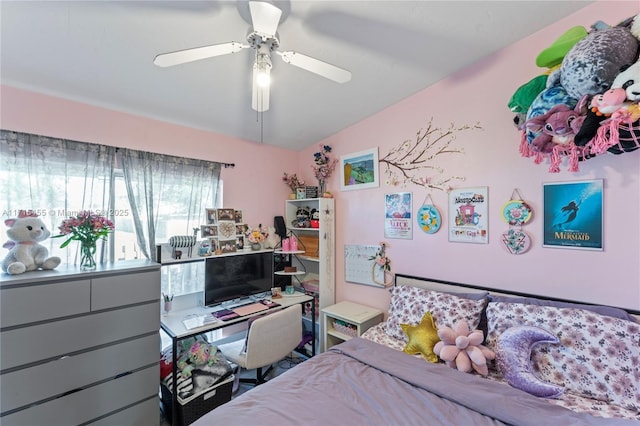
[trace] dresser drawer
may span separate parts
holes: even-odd
[[[95,422],[90,423],[91,426],[121,426],[125,425],[138,426],[154,426],[160,424],[160,411],[158,408],[158,400],[157,397],[142,402],[134,406],[118,412],[110,416],[101,419]]]
[[[63,358],[29,368],[18,370],[1,376],[3,392],[1,401],[0,412],[5,412],[11,410],[83,387],[87,385],[158,362],[159,333],[146,337]]]
[[[3,328],[17,325],[89,312],[90,308],[91,289],[89,280],[80,280],[76,281],[62,282],[19,287],[7,288],[0,290],[0,323]]]
[[[153,300],[159,300],[161,296],[161,285],[160,270],[150,272],[126,274],[93,279],[91,283],[91,310],[93,311]]]
[[[2,418],[2,424],[15,426],[54,425],[76,425],[91,421],[105,415],[129,406],[134,403],[145,401],[153,396],[158,408],[157,396],[159,383],[159,368],[155,366],[64,396],[14,413]],[[158,422],[155,417],[149,421],[148,425],[157,425]]]
[[[106,311],[92,315],[78,317],[11,330],[0,333],[0,338],[2,345],[2,356],[0,360],[0,371],[10,368],[55,357],[57,358],[83,349],[105,344],[159,330],[160,324],[160,300],[156,302],[122,309]]]

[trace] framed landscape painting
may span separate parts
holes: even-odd
[[[340,183],[342,191],[355,190],[379,187],[378,157],[378,148],[371,149],[341,156],[339,165],[340,169]]]

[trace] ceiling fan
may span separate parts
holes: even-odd
[[[253,66],[252,108],[260,113],[269,109],[270,72],[272,67],[271,54],[273,52],[280,56],[284,62],[298,67],[339,83],[348,82],[351,78],[351,72],[320,60],[292,51],[278,52],[279,40],[275,37],[282,11],[270,3],[255,1],[249,1],[253,30],[247,37],[247,44],[234,41],[225,43],[205,46],[156,55],[154,64],[161,67],[167,67],[209,58],[238,52],[251,47],[255,52],[255,60]]]

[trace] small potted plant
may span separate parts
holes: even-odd
[[[290,190],[289,199],[296,199],[296,189],[302,187],[305,185],[304,181],[299,179],[296,174],[288,174],[285,172],[282,178],[283,182],[288,186]]]

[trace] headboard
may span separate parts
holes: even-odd
[[[435,279],[419,277],[402,274],[395,274],[395,285],[404,285],[422,288],[435,291],[469,293],[481,293],[488,292],[494,295],[528,297],[547,300],[572,303],[577,303],[585,305],[594,305],[596,304],[586,302],[556,298],[527,293],[514,292],[467,284],[453,282]],[[640,322],[640,311],[622,308],[617,309],[623,309],[631,314]]]

